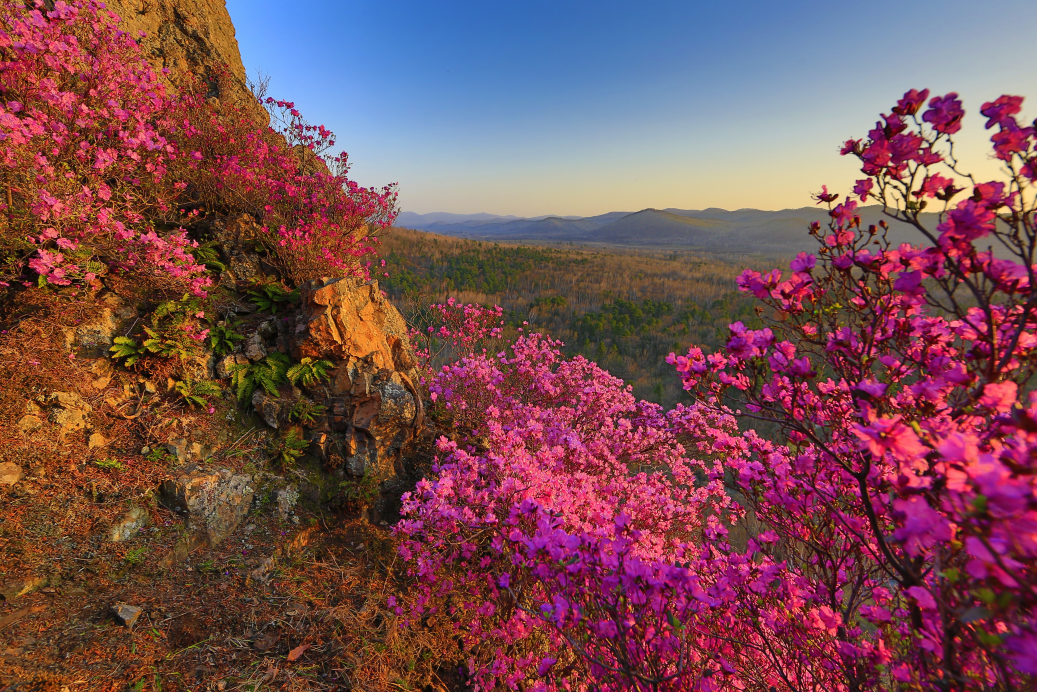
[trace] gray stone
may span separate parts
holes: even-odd
[[[109,532],[109,537],[112,542],[123,542],[128,540],[134,536],[149,522],[150,518],[149,514],[142,508],[131,508],[119,522],[112,526]]]
[[[0,485],[5,485],[12,486],[19,482],[23,477],[24,473],[21,467],[14,463],[8,462],[0,463]]]
[[[252,404],[257,414],[271,427],[275,429],[279,427],[279,420],[283,403],[280,398],[270,396],[263,388],[257,388],[252,397]]]
[[[268,354],[263,338],[258,332],[251,336],[246,343],[244,350],[245,354],[250,361],[256,362],[265,358]]]
[[[136,317],[135,308],[123,304],[121,300],[110,296],[97,314],[72,329],[63,330],[67,349],[75,348],[81,358],[104,358],[110,355],[109,350],[113,343],[114,337],[118,335],[124,326]]]
[[[272,337],[277,332],[276,328],[271,320],[268,320],[261,323],[257,329],[257,334],[264,339]]]
[[[355,431],[350,443],[352,454],[346,458],[346,469],[351,475],[360,477],[370,472],[379,473],[379,452],[376,441],[368,434],[361,431]]]
[[[165,505],[186,516],[189,529],[210,546],[218,545],[239,526],[247,514],[254,495],[251,475],[237,474],[228,469],[209,470],[190,465],[181,476],[164,482],[161,487],[162,500]]]
[[[390,381],[388,381],[376,387],[381,394],[381,407],[378,413],[378,422],[382,424],[394,423],[404,427],[410,426],[414,421],[417,411],[416,399],[403,385]]]
[[[286,519],[292,512],[298,501],[299,495],[297,485],[293,484],[281,489],[277,490],[274,495],[278,508],[278,513],[282,519]]]
[[[118,602],[111,607],[111,612],[118,622],[128,628],[132,628],[143,612],[141,608],[122,602]]]

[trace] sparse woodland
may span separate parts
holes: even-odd
[[[736,278],[747,265],[762,269],[782,260],[700,254],[685,251],[663,252],[492,244],[395,228],[381,238],[378,249],[387,266],[380,284],[406,313],[421,321],[420,314],[429,303],[452,297],[463,303],[503,306],[506,324],[515,329],[527,321],[527,329],[562,340],[565,354],[581,354],[632,385],[636,396],[669,406],[686,397],[665,357],[691,342],[716,349],[727,339],[727,325],[737,320],[756,325],[755,301],[737,290]]]

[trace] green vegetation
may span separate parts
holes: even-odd
[[[97,460],[94,462],[96,466],[104,470],[113,471],[123,471],[126,467],[115,458],[107,458],[102,460]]]
[[[316,419],[323,415],[326,411],[326,407],[320,404],[316,404],[306,398],[300,398],[293,406],[288,415],[289,419],[295,421],[306,424],[316,423]]]
[[[215,382],[207,380],[196,381],[190,378],[180,381],[176,381],[173,386],[175,390],[184,400],[189,406],[203,406],[207,405],[207,397],[214,396],[218,396],[222,390],[220,386]]]
[[[245,339],[243,335],[237,332],[229,322],[228,323],[211,328],[209,336],[211,348],[216,356],[223,356],[232,352],[236,343]]]
[[[297,303],[299,299],[298,290],[290,291],[281,284],[275,281],[255,285],[248,293],[249,299],[258,310],[276,315],[279,309],[282,310],[293,303]]]
[[[327,360],[315,360],[308,357],[303,357],[300,362],[287,370],[286,375],[287,379],[294,385],[300,382],[305,386],[311,386],[329,377],[329,372],[333,366],[333,363]]]
[[[236,389],[239,403],[244,405],[251,401],[253,395],[257,388],[261,387],[272,396],[278,396],[278,386],[287,382],[287,373],[291,365],[289,358],[283,354],[275,352],[256,363],[235,366],[232,370],[232,384]]]
[[[284,436],[279,436],[271,442],[270,452],[273,458],[280,461],[285,467],[294,464],[303,454],[310,444],[303,436],[297,428],[290,428]]]

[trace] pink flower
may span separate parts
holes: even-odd
[[[905,500],[901,499],[894,500],[893,506],[903,517],[901,527],[894,531],[894,538],[902,543],[908,554],[914,557],[920,555],[924,549],[928,549],[937,543],[953,540],[955,533],[955,528],[944,516],[932,508],[922,497],[915,496]]]
[[[961,102],[958,98],[958,93],[951,92],[942,97],[935,97],[930,100],[928,109],[923,114],[922,119],[931,124],[936,131],[945,134],[953,134],[959,131],[961,127],[961,121],[964,115]]]
[[[928,452],[928,448],[921,442],[913,430],[901,422],[901,417],[897,415],[890,418],[879,418],[866,425],[855,424],[852,429],[853,433],[865,443],[866,447],[875,457],[880,458],[888,451],[892,452],[896,457],[906,460],[916,459],[924,456]]]
[[[1007,381],[1000,383],[990,383],[984,386],[983,394],[979,401],[980,405],[990,408],[1000,413],[1004,413],[1011,410],[1017,399],[1018,388],[1015,382]]]

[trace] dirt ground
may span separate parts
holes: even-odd
[[[211,412],[187,406],[163,390],[161,378],[148,374],[157,386],[102,357],[86,358],[69,349],[64,334],[94,317],[100,300],[64,293],[34,305],[28,292],[0,315],[0,461],[21,476],[14,484],[0,483],[0,667],[0,692],[101,692],[193,690],[424,690],[439,692],[466,689],[457,668],[461,657],[448,623],[408,623],[387,607],[389,595],[405,600],[408,585],[389,527],[367,523],[356,507],[335,505],[317,488],[288,515],[280,511],[272,493],[279,483],[296,482],[305,496],[301,470],[271,463],[262,424],[241,413],[232,395],[214,402]],[[200,464],[252,475],[257,491],[246,518],[228,538],[214,548],[191,542],[184,520],[157,501],[159,484],[177,475],[185,464],[163,445],[174,439],[208,448]],[[147,525],[129,540],[113,543],[108,532],[132,508],[145,512]],[[131,628],[119,620],[112,609],[122,603],[141,610]],[[75,395],[73,408],[54,407],[55,391]]]
[[[150,561],[136,565],[69,556],[59,583],[0,605],[0,690],[7,692],[49,691],[198,690],[303,690],[462,689],[456,666],[443,665],[442,638],[401,625],[383,604],[398,586],[393,541],[384,528],[370,526],[363,519],[330,515],[303,529],[289,528],[273,517],[249,517],[247,525],[215,550],[198,550],[184,563],[164,569]],[[121,624],[112,611],[119,602],[143,609],[132,628]],[[166,545],[157,537],[150,545],[157,554]],[[429,680],[419,688],[413,680],[423,677]]]

